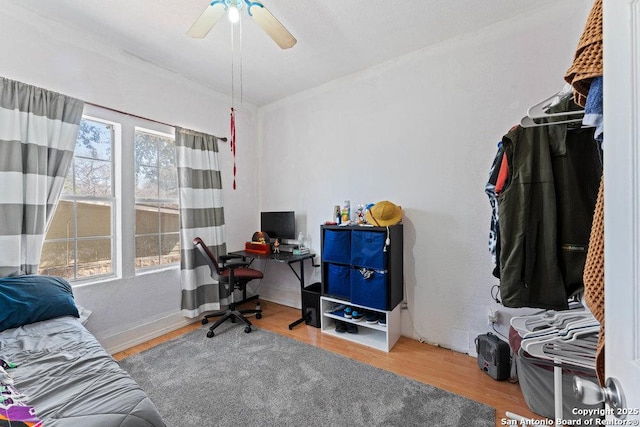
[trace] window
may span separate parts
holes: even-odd
[[[179,210],[175,143],[173,136],[144,129],[136,128],[135,137],[135,196],[136,200],[135,207],[136,216],[135,235],[135,244],[136,248],[135,259],[136,269],[148,268],[152,266],[162,266],[179,262],[180,258],[179,225]]]
[[[52,221],[45,237],[39,270],[40,274],[55,275],[70,279],[76,279],[91,276],[109,275],[113,273],[113,218],[114,196],[112,155],[114,143],[114,124],[88,118],[82,118],[75,149],[73,162],[65,181],[63,191]]]
[[[85,106],[85,115],[81,121],[72,165],[66,178],[60,200],[45,238],[39,270],[39,274],[56,275],[71,280],[87,281],[111,276],[130,277],[141,271],[174,265],[180,261],[179,224],[179,211],[176,152],[173,129],[169,126],[93,106]]]

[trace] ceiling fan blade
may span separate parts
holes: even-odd
[[[215,25],[220,18],[225,14],[226,7],[223,1],[213,1],[195,21],[187,32],[187,35],[193,38],[204,38]]]
[[[288,49],[295,45],[297,41],[291,33],[259,2],[251,2],[248,10],[249,14],[254,20],[274,41],[279,46],[283,49]]]

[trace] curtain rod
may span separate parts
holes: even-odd
[[[108,110],[114,112],[132,117],[149,121],[159,124],[172,127],[176,127],[176,125],[165,123],[157,120],[151,119],[133,114],[101,105],[85,101],[84,103],[93,106]],[[216,137],[216,138],[224,142],[228,141],[226,137]]]

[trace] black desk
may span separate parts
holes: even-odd
[[[304,268],[304,260],[308,259],[312,260],[312,266],[314,266],[313,261],[315,254],[311,253],[301,255],[297,255],[287,252],[263,254],[245,251],[236,251],[228,253],[231,255],[235,255],[240,256],[244,259],[251,258],[249,265],[256,259],[286,263],[296,276],[300,283],[301,291],[305,289]],[[301,307],[301,318],[297,320],[289,325],[290,330],[307,319],[307,317],[302,306]],[[293,264],[297,263],[299,266],[299,272],[294,269]],[[246,295],[244,295],[244,299],[247,300]]]

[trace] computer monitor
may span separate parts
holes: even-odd
[[[296,240],[295,211],[278,211],[276,212],[261,212],[261,231],[266,232],[271,239],[279,238],[281,240]]]

